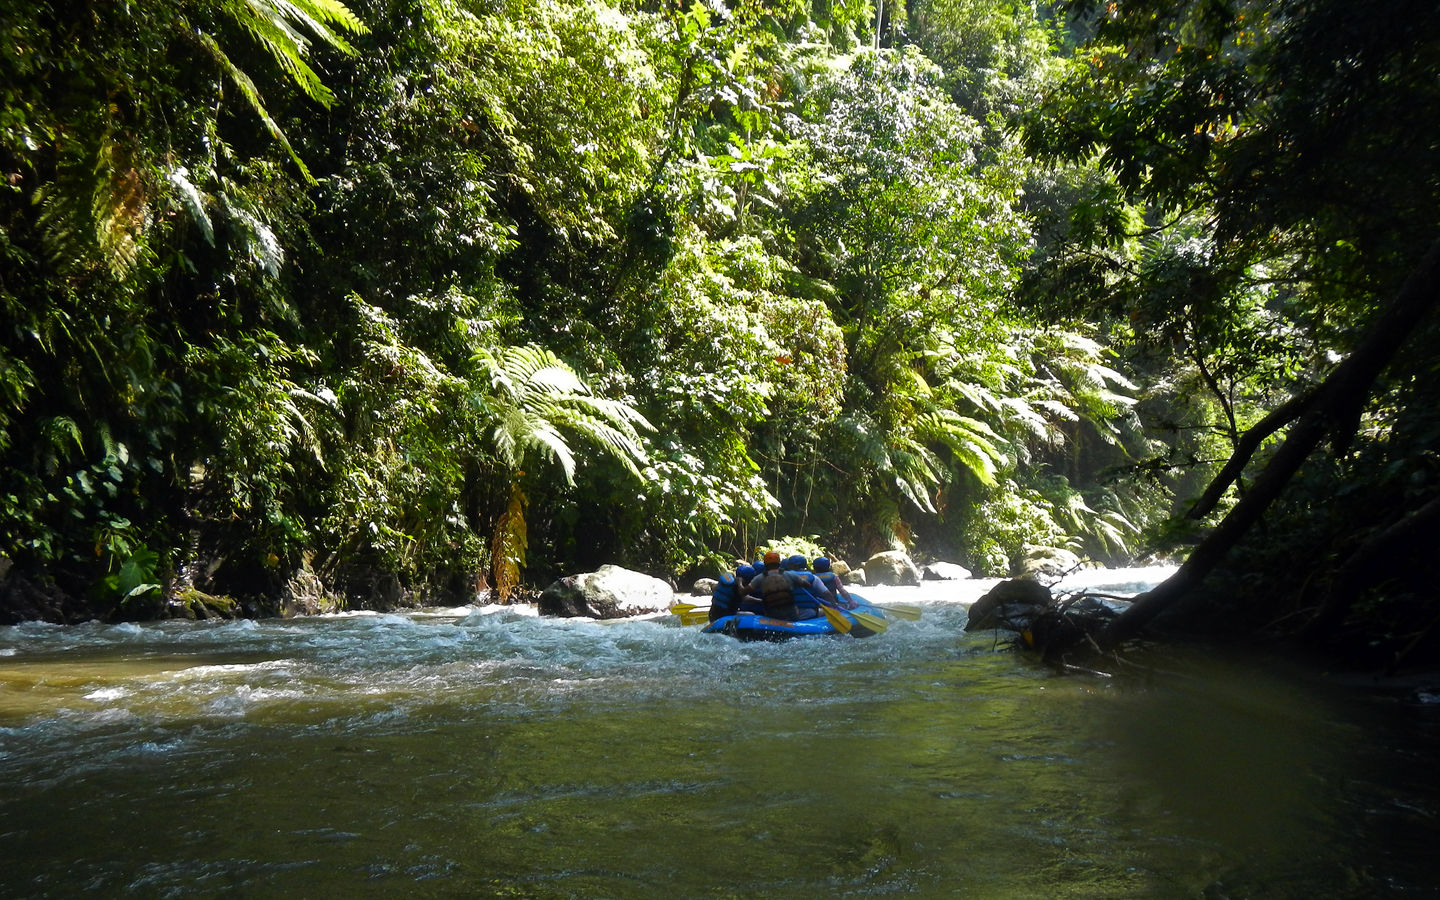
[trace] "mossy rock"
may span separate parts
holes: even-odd
[[[193,588],[188,588],[176,592],[167,603],[171,617],[195,620],[222,619],[235,619],[240,617],[240,606],[236,600],[227,596],[209,594]]]

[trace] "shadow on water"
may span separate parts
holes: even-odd
[[[173,625],[66,631],[0,629],[0,832],[7,849],[0,887],[3,896],[333,896],[698,897],[965,896],[1013,898],[1428,896],[1440,888],[1427,862],[1437,829],[1434,708],[1339,689],[1302,672],[1179,650],[1100,676],[1061,676],[964,629],[964,605],[921,591],[922,621],[897,623],[882,637],[747,646],[662,619],[611,624],[540,620],[510,611],[346,618],[224,626]]]

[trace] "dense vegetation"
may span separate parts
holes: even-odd
[[[1439,234],[1437,10],[1416,1],[1376,13],[1335,2],[1082,4],[1055,10],[992,0],[872,2],[611,2],[576,0],[158,0],[136,6],[17,0],[0,16],[0,142],[0,522],[7,608],[65,615],[151,615],[191,589],[269,603],[302,571],[355,604],[387,597],[464,598],[487,581],[501,592],[608,561],[675,576],[782,535],[807,536],[842,556],[900,545],[1001,575],[1028,545],[1064,545],[1106,562],[1183,548],[1230,507]],[[1378,647],[1404,648],[1434,615],[1413,540],[1379,541],[1377,577],[1356,579],[1346,560],[1435,501],[1436,345],[1423,319],[1368,386],[1230,559],[1249,629],[1321,619],[1328,634],[1358,622]],[[1226,476],[1188,519],[1182,515],[1230,456],[1251,467]]]

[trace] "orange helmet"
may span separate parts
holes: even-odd
[[[780,563],[780,554],[776,551],[769,551],[764,556],[763,560],[766,568],[778,567]]]

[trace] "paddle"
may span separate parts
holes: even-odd
[[[709,606],[698,606],[686,603],[672,603],[668,610],[679,617],[682,625],[687,626],[709,623]]]
[[[897,604],[883,605],[873,604],[866,601],[861,601],[862,604],[882,611],[896,618],[917,621],[922,618],[922,609],[917,606],[906,604]]]
[[[841,634],[849,634],[853,626],[852,622],[843,614],[838,610],[822,601],[818,604],[820,609],[832,626]]]
[[[878,616],[855,609],[849,611],[850,615],[854,616],[858,624],[863,626],[875,634],[883,633],[889,626],[889,622]]]

